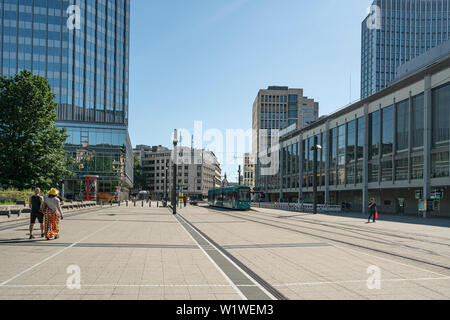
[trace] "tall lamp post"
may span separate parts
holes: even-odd
[[[314,154],[313,159],[313,214],[317,214],[317,184],[318,186],[317,179],[317,173],[318,169],[317,160],[317,152],[322,149],[322,145],[318,145],[318,138],[316,135],[314,138],[314,144],[311,148]]]
[[[165,186],[164,193],[164,200],[166,204],[168,200],[168,175],[169,169],[168,164],[166,164],[165,173],[165,184],[164,188]]]
[[[177,147],[176,149],[178,142],[177,134],[177,130],[175,128],[174,132],[173,145],[174,145],[173,166],[173,177],[172,198],[172,203],[173,213],[174,215],[178,212],[176,212],[177,204]]]

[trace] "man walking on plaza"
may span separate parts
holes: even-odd
[[[30,235],[29,240],[34,239],[33,233],[34,225],[37,219],[40,224],[41,236],[42,237],[44,237],[44,231],[43,233],[44,228],[43,221],[43,214],[41,208],[41,207],[43,203],[43,198],[40,194],[40,190],[41,189],[37,188],[35,190],[35,194],[30,198],[29,203],[29,208],[31,209],[30,218],[30,224],[29,231]]]
[[[368,223],[370,223],[371,218],[373,217],[373,221],[374,223],[376,222],[377,206],[374,198],[372,198],[369,204],[369,206],[370,214],[368,219]]]

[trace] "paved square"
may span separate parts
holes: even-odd
[[[33,241],[27,240],[27,222],[0,223],[0,299],[79,299],[207,300],[318,299],[450,299],[450,243],[449,222],[445,220],[424,221],[409,217],[403,217],[381,220],[374,224],[366,224],[365,217],[354,215],[309,215],[276,210],[254,208],[248,212],[230,211],[203,206],[183,208],[176,217],[167,208],[156,208],[154,202],[153,207],[107,207],[68,217],[61,224],[61,239],[48,241],[39,238]],[[76,283],[76,270],[80,271],[80,289],[69,288]]]

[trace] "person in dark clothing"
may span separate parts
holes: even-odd
[[[373,217],[373,221],[375,224],[376,220],[376,216],[377,206],[375,202],[375,199],[372,198],[369,204],[369,206],[370,214],[368,219],[368,223],[370,223],[370,221]]]
[[[187,198],[185,194],[183,198],[184,207],[188,206],[187,205]]]
[[[29,240],[34,239],[33,233],[34,225],[36,221],[36,219],[38,220],[40,224],[41,236],[43,239],[44,235],[43,214],[41,209],[43,202],[43,198],[40,194],[40,189],[36,187],[35,194],[30,198],[29,203],[29,208],[31,209],[30,218],[30,224],[29,231],[30,235]]]

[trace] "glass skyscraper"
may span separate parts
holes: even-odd
[[[398,67],[410,60],[449,39],[450,29],[450,0],[374,0],[371,12],[362,23],[362,54],[361,77],[361,98],[365,98],[387,87],[394,78]]]
[[[130,28],[130,0],[0,0],[0,69],[3,76],[11,76],[25,69],[48,79],[57,98],[58,127],[66,127],[70,136],[65,146],[76,161],[75,170],[77,177],[65,183],[66,196],[77,198],[83,193],[83,175],[99,175],[99,191],[112,192],[118,188],[126,195],[133,184],[133,162],[132,149],[128,133],[129,36]]]

